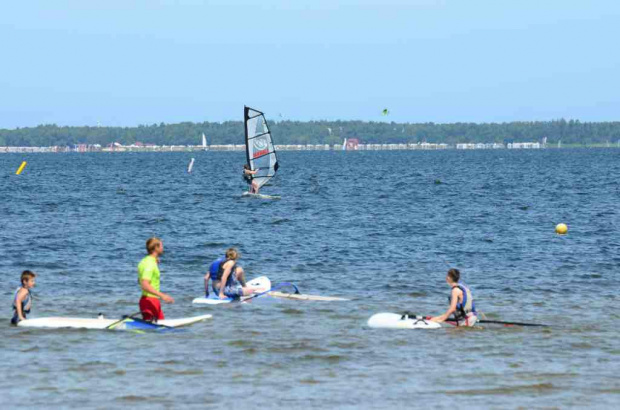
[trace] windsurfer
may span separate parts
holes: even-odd
[[[248,164],[244,164],[243,177],[246,183],[250,186],[249,188],[249,192],[254,194],[258,194],[259,188],[258,184],[254,181],[253,176],[254,175],[259,171],[257,170],[251,170],[249,165]]]

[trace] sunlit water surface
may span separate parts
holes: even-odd
[[[458,408],[617,407],[620,402],[619,280],[620,254],[620,149],[594,150],[395,152],[330,152],[282,153],[280,174],[263,193],[283,195],[279,202],[241,198],[243,153],[215,152],[152,154],[44,154],[0,156],[0,290],[2,303],[0,403],[2,408],[358,408]],[[144,241],[153,234],[164,239],[166,252],[161,262],[163,289],[177,300],[164,308],[169,319],[213,312],[214,319],[175,334],[100,331],[28,330],[9,326],[11,300],[22,269],[38,272],[33,317],[60,316],[94,317],[100,312],[113,319],[136,311],[139,296],[135,267],[144,254]],[[239,248],[249,276],[269,275],[273,282],[294,281],[304,293],[347,297],[352,301],[335,303],[280,301],[212,308],[191,306],[192,299],[202,294],[202,277],[209,263],[231,245]],[[552,324],[550,329],[531,328],[419,331],[385,331],[366,328],[367,318],[380,311],[438,314],[445,310],[449,289],[443,280],[448,266],[458,267],[473,290],[478,307],[490,318]],[[559,221],[569,224],[569,235],[557,236],[553,228]],[[13,174],[23,159],[29,162],[21,177]],[[196,157],[193,175],[185,173],[190,157]]]

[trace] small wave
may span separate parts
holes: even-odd
[[[291,222],[291,220],[287,218],[273,218],[271,224],[274,225],[278,225],[283,224],[289,222]]]
[[[156,368],[153,372],[155,373],[171,375],[200,375],[204,374],[204,370],[200,369],[193,369],[177,370],[166,368]]]
[[[244,347],[253,345],[253,343],[249,340],[242,339],[233,341],[227,343],[227,345],[231,346],[240,347]]]
[[[309,378],[307,379],[303,379],[299,381],[300,383],[305,384],[309,384],[311,385],[324,383],[324,382],[317,380],[313,378]]]
[[[176,360],[168,360],[161,362],[162,364],[169,365],[183,365],[185,362],[180,361]]]
[[[344,357],[339,355],[319,355],[309,354],[304,356],[303,357],[302,355],[301,360],[306,361],[320,361],[325,362],[331,364],[336,364],[346,360],[348,359]]]
[[[292,315],[302,315],[304,312],[301,310],[296,309],[292,308],[286,308],[281,311],[281,312],[285,314]]]
[[[455,390],[451,391],[444,391],[443,393],[451,395],[506,395],[515,393],[544,392],[552,390],[555,388],[552,383],[540,383],[540,384],[500,387],[497,388],[483,389]]]
[[[160,402],[166,401],[165,397],[161,396],[154,396],[150,395],[146,396],[130,395],[124,395],[126,396],[121,396],[114,399],[117,401],[134,402],[153,401],[162,401]]]
[[[219,248],[227,246],[227,244],[223,242],[208,242],[202,245],[205,247],[210,248]]]

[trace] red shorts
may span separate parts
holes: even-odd
[[[161,308],[161,304],[160,299],[156,298],[147,297],[143,296],[139,302],[139,307],[143,317],[143,320],[147,321],[162,320],[164,319],[164,315]]]

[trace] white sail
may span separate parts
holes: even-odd
[[[247,161],[251,170],[259,171],[253,175],[253,180],[257,183],[259,188],[269,181],[276,173],[279,167],[276,152],[271,133],[267,124],[263,113],[246,106],[244,110],[245,133]]]
[[[347,147],[346,148],[347,143],[347,139],[345,138],[342,146],[342,150],[345,151]]]
[[[203,132],[202,137],[202,148],[205,150],[207,150],[207,142],[205,134]]]
[[[191,159],[188,166],[187,172],[190,174],[192,173],[193,168],[195,160],[195,158],[191,158]]]

